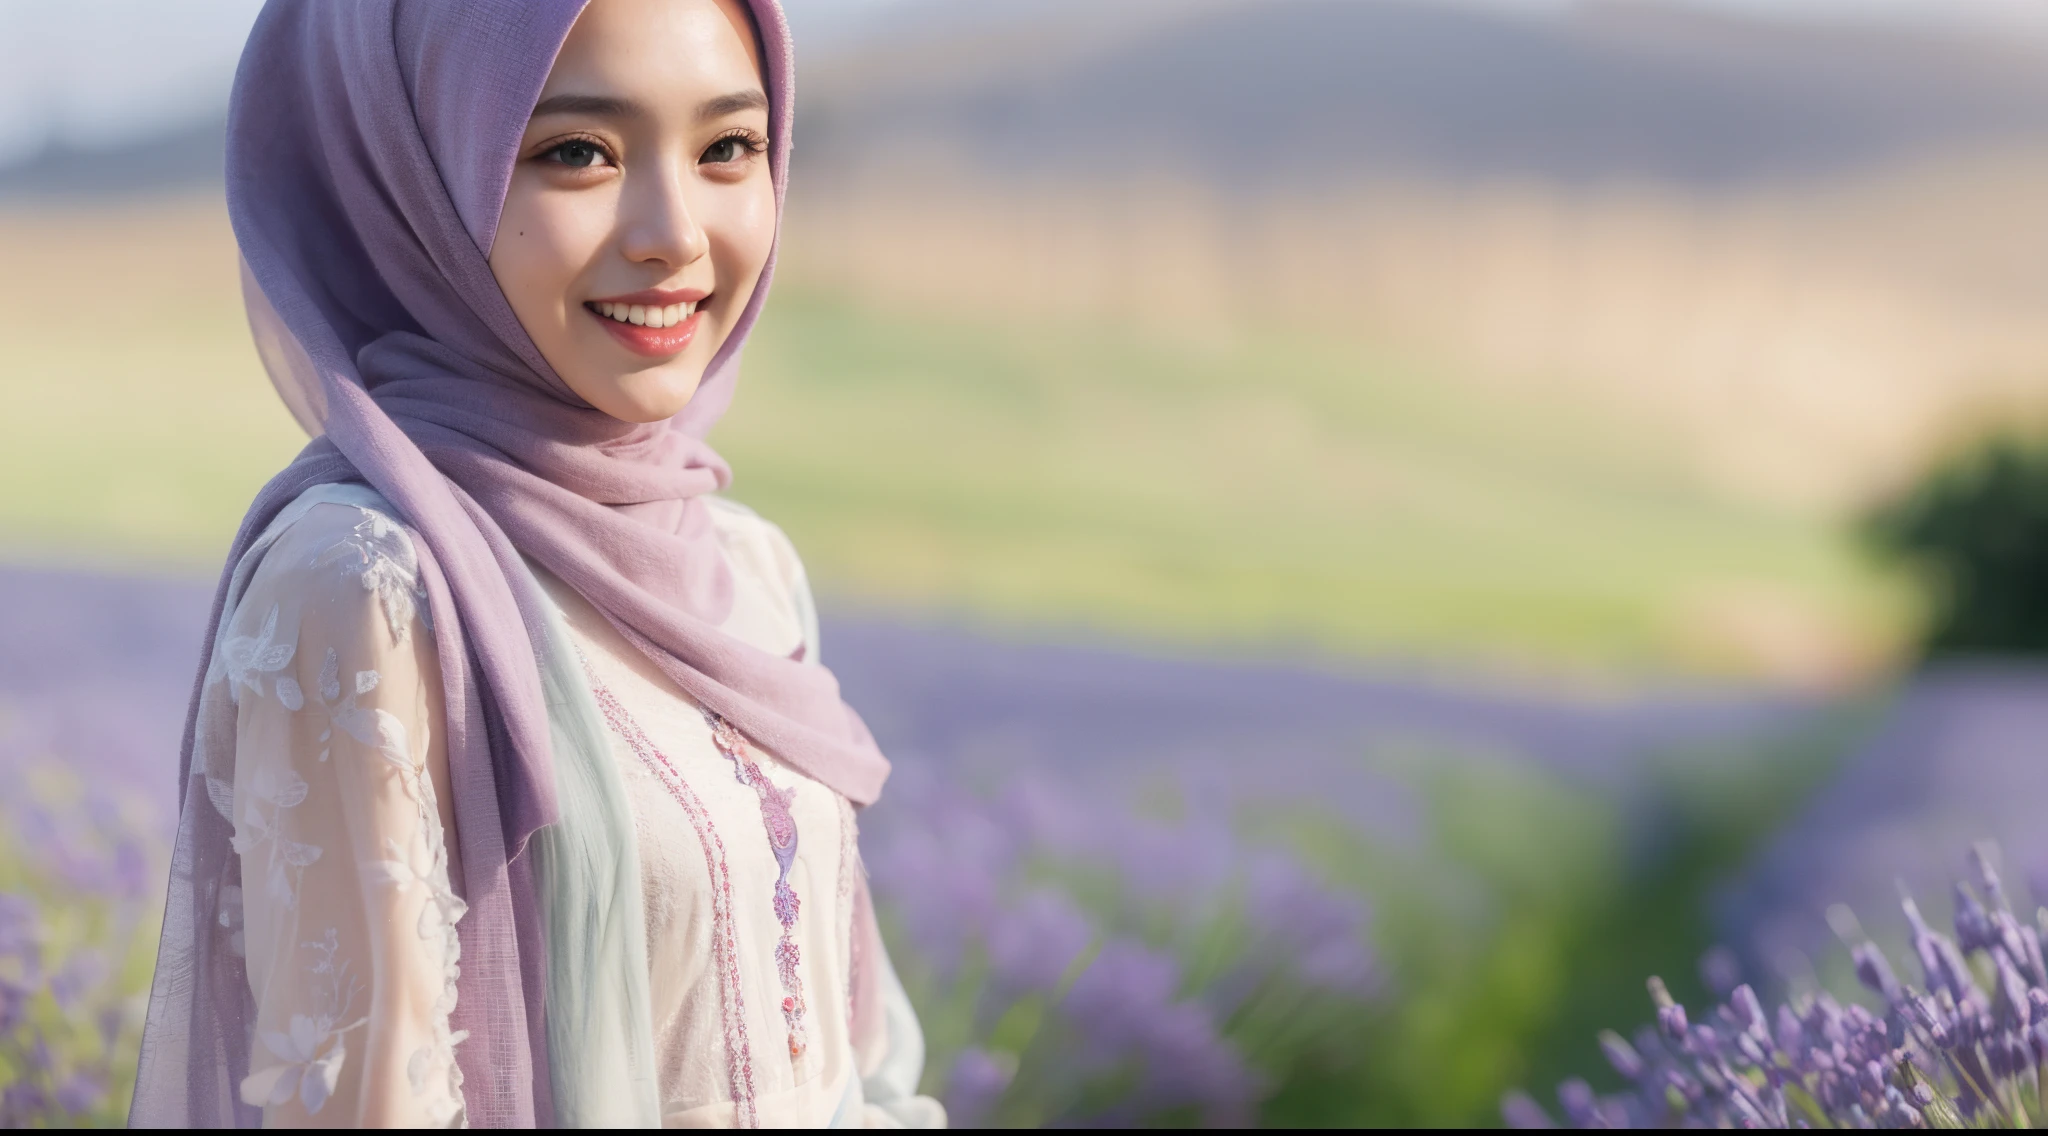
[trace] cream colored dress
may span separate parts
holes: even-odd
[[[214,804],[231,818],[242,866],[239,937],[257,1010],[252,1065],[240,1090],[272,1126],[459,1126],[465,1121],[450,1014],[457,1000],[459,899],[437,662],[411,542],[387,514],[364,504],[317,503],[284,521],[223,625],[208,682],[227,685],[237,711],[231,787],[209,777]],[[649,1005],[663,1121],[667,1126],[941,1126],[944,1111],[916,1091],[923,1045],[901,988],[883,965],[888,1053],[855,1055],[849,1013],[853,892],[860,870],[853,808],[841,797],[714,724],[575,592],[539,573],[586,671],[631,803],[644,899]],[[782,532],[739,506],[715,500],[714,513],[736,585],[728,633],[776,654],[818,661],[816,622],[801,565]],[[230,896],[222,922],[238,918]]]

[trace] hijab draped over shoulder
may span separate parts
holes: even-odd
[[[584,0],[270,0],[254,27],[236,77],[229,123],[227,195],[257,347],[282,398],[315,440],[255,498],[227,560],[231,569],[284,506],[313,485],[361,481],[392,503],[417,546],[445,690],[445,726],[464,901],[456,1026],[470,1035],[457,1051],[472,1125],[548,1123],[543,950],[528,838],[558,819],[537,653],[544,622],[528,559],[572,586],[683,690],[789,764],[861,805],[877,797],[889,767],[825,668],[767,654],[719,630],[733,589],[704,498],[728,484],[731,471],[704,439],[732,399],[742,348],[767,294],[774,258],[687,410],[668,423],[629,425],[589,407],[557,377],[519,324],[486,262],[528,117]],[[132,1118],[140,1125],[241,1126],[261,1120],[235,1093],[249,1063],[250,995],[242,961],[226,947],[221,893],[237,882],[231,823],[192,786],[194,737],[206,727],[196,689],[181,761],[181,817],[158,971]],[[770,161],[778,209],[785,190],[792,112],[792,59],[786,22],[776,0],[751,0],[770,101]],[[224,574],[207,642],[213,643],[230,587]]]

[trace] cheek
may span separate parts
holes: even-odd
[[[776,226],[776,212],[772,186],[764,177],[759,183],[737,188],[721,200],[718,215],[707,220],[706,228],[715,259],[720,288],[729,290],[740,302],[729,309],[733,319],[744,304],[744,294],[750,294],[773,245]]]
[[[489,261],[497,280],[517,314],[537,342],[553,338],[543,329],[561,325],[574,302],[573,284],[597,257],[608,231],[608,211],[600,193],[551,191],[516,176],[507,198]]]

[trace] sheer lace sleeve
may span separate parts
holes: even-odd
[[[242,868],[241,939],[257,1013],[251,1067],[239,1087],[244,1101],[263,1108],[266,1126],[459,1126],[465,1120],[449,1016],[454,1007],[459,948],[453,925],[465,909],[451,882],[448,848],[453,822],[442,738],[441,686],[410,541],[388,517],[371,509],[331,503],[314,506],[265,552],[217,645],[214,680],[228,684],[237,709],[232,798],[226,803]]]

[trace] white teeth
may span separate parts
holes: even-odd
[[[699,302],[692,301],[664,306],[630,305],[600,300],[590,305],[598,314],[622,322],[656,328],[675,327],[695,313]]]

